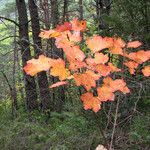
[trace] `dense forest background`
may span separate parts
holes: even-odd
[[[100,143],[110,150],[150,150],[150,79],[147,77],[143,77],[141,73],[137,71],[136,75],[131,75],[127,72],[124,76],[132,93],[125,96],[119,93],[115,101],[103,104],[102,110],[95,114],[91,110],[85,111],[79,97],[82,89],[69,85],[53,89],[49,89],[49,85],[59,80],[53,77],[49,77],[46,72],[41,72],[37,76],[32,77],[24,73],[22,68],[30,58],[38,58],[39,55],[43,54],[50,57],[58,56],[63,58],[63,52],[55,46],[54,41],[50,39],[44,40],[39,37],[40,30],[45,29],[51,29],[64,22],[69,21],[76,17],[87,20],[88,29],[84,34],[89,36],[95,34],[103,36],[114,36],[123,38],[125,41],[138,40],[142,42],[142,49],[147,50],[150,46],[150,16],[150,2],[147,0],[15,0],[0,0],[0,84],[0,149],[3,150],[94,150]],[[119,66],[119,60],[115,61]]]

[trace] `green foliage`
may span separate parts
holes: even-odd
[[[144,149],[148,148],[149,146],[150,148],[150,142],[149,144],[150,138],[150,118],[147,116],[143,116],[141,117],[135,117],[131,126],[131,129],[129,133],[130,138],[132,145],[131,143],[131,148],[136,149],[134,150],[138,149],[141,149],[141,147]]]
[[[14,150],[25,150],[23,149],[32,150],[39,150],[44,149],[55,150],[66,149],[64,150],[75,149],[80,149],[78,150],[88,149],[92,147],[96,147],[99,141],[99,134],[98,130],[93,125],[93,121],[88,119],[83,116],[78,112],[74,112],[64,111],[60,114],[55,112],[51,113],[51,118],[48,119],[45,115],[35,111],[31,114],[26,113],[24,109],[20,107],[19,111],[18,111],[16,119],[12,119],[11,115],[11,105],[10,100],[5,100],[7,101],[1,102],[0,109],[0,115],[1,117],[0,122],[1,126],[0,135],[0,149],[7,150],[9,149]]]

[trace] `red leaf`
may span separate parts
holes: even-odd
[[[67,22],[63,22],[65,23],[62,25],[57,25],[56,30],[56,31],[61,32],[68,31],[66,30],[71,30],[72,28],[72,27],[71,23]]]

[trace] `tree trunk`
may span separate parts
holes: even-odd
[[[65,94],[64,89],[62,86],[57,89],[53,89],[53,93],[54,107],[54,111],[61,112],[61,111],[63,107],[62,107],[64,103],[65,99]],[[58,1],[56,0],[51,0],[51,20],[53,28],[58,24],[58,17],[59,19],[58,13],[59,15],[58,10]],[[62,49],[58,49],[55,45],[55,40],[52,39],[50,42],[51,42],[51,47],[50,54],[52,58],[63,58],[63,53]],[[51,79],[53,83],[57,82],[58,80],[57,78],[53,77]]]
[[[34,46],[36,56],[38,56],[42,54],[43,53],[41,49],[42,49],[42,47],[41,38],[39,37],[40,29],[39,18],[38,14],[38,10],[37,6],[33,0],[28,0],[30,13],[32,29],[32,33]],[[38,73],[38,80],[40,95],[42,110],[45,111],[51,108],[52,108],[51,101],[51,99],[48,85],[48,81],[47,76],[45,71],[44,71],[40,73]]]
[[[112,2],[110,1],[112,0],[104,0],[106,1],[102,0],[96,0],[96,11],[98,23],[99,28],[98,26],[99,31],[100,30],[109,29],[109,27],[106,23],[105,21],[104,23],[103,15],[105,14],[109,15]]]
[[[79,0],[79,12],[80,20],[83,20],[83,0]]]
[[[30,49],[29,44],[28,27],[28,23],[27,12],[25,2],[24,0],[16,0],[16,4],[18,12],[19,28],[20,48],[21,47],[22,60],[23,66],[24,66],[29,59],[31,59]],[[30,112],[31,111],[38,108],[37,94],[36,89],[36,84],[34,79],[35,78],[28,75],[24,73],[25,90],[26,94],[26,102],[27,108]]]
[[[64,0],[63,13],[63,21],[62,19],[63,23],[65,21],[69,21],[68,7],[68,0]]]

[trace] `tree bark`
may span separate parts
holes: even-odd
[[[65,21],[69,21],[68,10],[68,0],[64,0],[63,13],[63,21],[62,19],[63,23]]]
[[[53,93],[54,107],[54,111],[61,112],[61,111],[63,107],[63,105],[65,101],[65,94],[64,89],[62,86],[57,89],[53,89]],[[58,8],[58,1],[56,0],[51,0],[51,20],[53,28],[58,24],[58,20],[59,18],[58,13],[59,15],[58,11],[59,13]],[[62,49],[58,49],[55,45],[55,40],[52,39],[50,42],[51,42],[51,45],[50,54],[52,58],[63,58],[63,53]],[[51,79],[53,83],[57,82],[58,80],[58,78],[52,77]]]
[[[31,21],[32,31],[33,41],[34,45],[35,55],[38,56],[42,54],[43,54],[42,49],[41,51],[42,47],[41,38],[39,37],[40,29],[39,18],[38,14],[38,10],[37,6],[33,0],[28,0],[30,13]],[[45,111],[51,108],[52,108],[51,99],[48,85],[48,81],[47,76],[45,71],[44,71],[40,73],[38,73],[38,82],[40,94],[41,104],[42,110]]]
[[[83,20],[83,0],[79,0],[79,12],[80,20]]]
[[[29,44],[28,27],[28,21],[27,14],[26,5],[24,0],[16,0],[16,4],[18,12],[19,28],[20,46],[21,47],[22,61],[23,67],[29,59],[31,59],[30,49]],[[27,108],[30,112],[31,111],[38,108],[37,94],[36,89],[36,84],[34,79],[35,78],[28,75],[24,73],[25,90],[26,94],[26,102]]]
[[[99,31],[100,30],[109,29],[109,27],[104,20],[102,16],[104,15],[102,14],[106,14],[109,15],[111,7],[112,1],[110,0],[104,0],[106,1],[102,0],[96,0],[96,11],[98,23],[99,28],[98,26]]]

